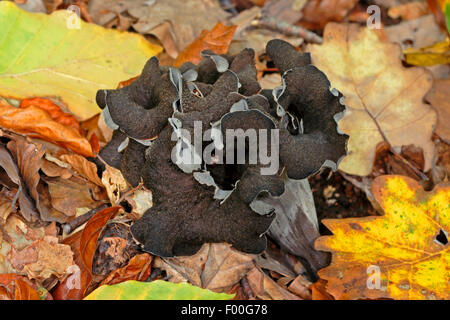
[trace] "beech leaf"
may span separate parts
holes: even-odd
[[[94,101],[97,89],[114,87],[121,81],[137,75],[148,58],[160,52],[161,48],[151,44],[138,35],[110,30],[78,20],[80,28],[68,28],[75,15],[67,10],[56,11],[50,15],[35,13],[29,13],[17,7],[12,1],[0,1],[0,76],[0,95],[13,97],[19,99],[38,96],[43,97],[53,96],[62,99],[68,106],[69,110],[82,121],[100,112]]]
[[[233,298],[233,295],[222,293],[216,293],[209,290],[193,286],[187,283],[180,283],[176,284],[160,280],[149,282],[141,282],[133,280],[129,280],[112,286],[106,285],[101,286],[95,290],[84,299],[87,300],[229,300]]]

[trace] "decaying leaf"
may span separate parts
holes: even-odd
[[[205,244],[196,255],[187,257],[165,258],[166,259],[156,258],[155,267],[159,267],[165,270],[171,277],[170,281],[177,282],[187,281],[193,285],[219,292],[225,292],[241,280],[254,266],[253,261],[255,257],[252,255],[240,253],[238,250],[232,249],[230,245],[223,243],[219,244]]]
[[[450,230],[450,185],[439,185],[431,192],[424,192],[420,185],[413,179],[400,176],[380,176],[373,181],[372,190],[376,200],[385,212],[383,217],[373,217],[322,220],[333,235],[319,238],[316,242],[316,249],[332,252],[332,262],[330,266],[319,271],[319,276],[328,282],[325,288],[337,299],[374,299],[383,298],[406,299],[450,299],[450,247],[448,241]]]
[[[109,199],[114,206],[120,199],[122,192],[128,189],[128,185],[121,172],[121,171],[106,164],[106,168],[102,175],[102,183],[106,189]]]
[[[142,34],[155,34],[162,42],[171,55],[175,58],[177,53],[183,49],[199,35],[203,29],[212,29],[217,22],[225,20],[228,14],[222,10],[216,1],[212,0],[192,0],[186,1],[182,0],[160,1],[151,2],[144,0],[114,0],[106,2],[102,0],[94,0],[89,3],[90,12],[95,22],[101,25],[105,25],[121,15],[131,17],[132,27],[138,32]],[[166,47],[168,43],[175,44],[170,47]],[[163,38],[164,37],[172,38],[169,41]],[[163,26],[163,31],[159,28]]]
[[[111,286],[107,285],[102,285],[85,298],[85,300],[229,300],[233,298],[233,296],[225,293],[216,293],[209,290],[196,287],[186,283],[174,283],[158,280],[150,282],[139,282],[134,280],[131,280]]]
[[[152,256],[147,253],[142,253],[144,254],[139,254],[132,257],[127,265],[121,268],[117,269],[113,271],[102,281],[101,285],[108,284],[106,285],[111,285],[119,283],[130,280],[143,281],[147,280],[151,272],[151,268]]]
[[[62,99],[68,106],[69,110],[82,121],[96,114],[99,110],[95,103],[95,94],[98,89],[116,86],[118,82],[136,75],[147,59],[161,50],[158,46],[152,45],[140,36],[107,29],[75,19],[71,12],[66,10],[56,11],[50,15],[29,13],[17,7],[12,1],[0,1],[0,70],[0,95],[18,98],[39,97],[56,97]],[[76,28],[78,22],[81,28]]]
[[[426,96],[426,100],[431,104],[438,114],[438,122],[436,128],[436,132],[439,136],[445,140],[450,143],[450,129],[449,125],[450,121],[450,80],[435,80],[432,88]]]
[[[255,295],[259,298],[263,300],[302,300],[301,298],[295,295],[282,287],[264,273],[264,272],[257,268],[253,268],[247,275],[247,277],[250,287]]]
[[[436,112],[422,101],[423,97],[433,84],[431,74],[422,68],[403,68],[400,58],[401,53],[399,47],[388,42],[381,30],[371,30],[348,24],[341,25],[330,23],[325,28],[323,45],[314,45],[310,47],[313,63],[327,74],[333,86],[343,93],[347,109],[344,118],[339,121],[339,128],[350,136],[348,147],[348,154],[340,164],[339,168],[347,173],[364,176],[369,174],[372,170],[376,147],[381,142],[388,142],[392,148],[413,144],[423,149],[425,158],[425,171],[430,168],[435,146],[430,139],[436,120]]]
[[[199,37],[195,39],[195,40],[179,53],[174,63],[174,66],[178,67],[187,62],[191,62],[197,65],[202,59],[201,52],[208,49],[216,54],[223,54],[227,53],[231,40],[236,29],[236,26],[226,26],[219,22],[211,31],[203,30]]]
[[[35,279],[42,281],[53,276],[60,278],[66,275],[68,269],[73,263],[73,254],[69,246],[59,243],[56,234],[56,229],[46,228],[42,227],[38,228],[31,228],[19,218],[15,215],[11,215],[3,228],[3,236],[0,236],[0,273],[8,273],[13,272],[19,274],[26,275],[31,279]]]

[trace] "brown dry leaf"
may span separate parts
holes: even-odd
[[[309,289],[312,284],[311,282],[306,279],[301,275],[298,275],[292,282],[288,287],[288,290],[293,293],[305,300],[311,300],[312,298],[311,293]]]
[[[5,195],[4,189],[3,188],[0,192],[0,226],[4,225],[5,224],[8,217],[12,212],[14,208],[12,206],[12,202],[10,198]]]
[[[423,97],[432,86],[432,75],[423,68],[406,68],[402,66],[400,47],[388,42],[382,30],[371,30],[354,25],[329,23],[324,32],[324,45],[310,45],[313,63],[320,69],[327,74],[332,86],[339,90],[345,97],[346,113],[339,123],[340,130],[349,135],[348,154],[341,162],[339,168],[346,173],[363,176],[369,175],[372,171],[376,148],[379,143],[386,142],[393,148],[413,144],[424,149],[425,171],[430,169],[434,152],[434,145],[430,139],[437,119],[436,113],[430,106],[423,103]]]
[[[132,257],[129,262],[126,266],[113,271],[104,279],[100,285],[111,285],[130,280],[144,281],[150,276],[151,268],[152,256],[147,253],[142,253],[144,254],[139,254]]]
[[[202,59],[201,52],[205,50],[210,50],[217,54],[223,54],[227,53],[230,43],[237,26],[225,26],[219,21],[214,28],[209,31],[203,30],[199,37],[196,38],[193,42],[180,52],[174,63],[174,67],[179,67],[186,62],[191,62],[197,65]]]
[[[432,88],[426,96],[426,100],[431,104],[438,114],[438,122],[436,128],[436,133],[438,135],[449,143],[450,143],[450,84],[450,80],[448,79],[446,80],[435,80]]]
[[[293,294],[279,285],[268,276],[264,272],[257,268],[253,268],[246,276],[250,287],[255,295],[259,298],[263,300],[302,300],[301,298]]]
[[[125,198],[132,208],[132,212],[135,216],[135,218],[139,218],[149,209],[153,206],[152,192],[148,190],[144,189],[140,190],[138,190],[134,192]]]
[[[393,7],[388,10],[388,15],[393,19],[401,18],[404,20],[411,20],[419,18],[430,13],[430,11],[427,2],[412,2]]]
[[[404,49],[408,47],[419,48],[425,47],[444,40],[445,39],[445,35],[436,23],[434,19],[433,15],[427,15],[420,18],[402,22],[398,24],[391,26],[385,28],[386,34],[390,41],[399,43],[402,47]]]
[[[0,145],[0,167],[4,169],[10,180],[17,185],[18,199],[18,203],[21,209],[21,213],[24,218],[28,221],[35,221],[39,218],[39,214],[36,208],[35,204],[27,191],[26,185],[20,175],[19,170],[10,152],[2,145]],[[3,225],[6,220],[2,220],[0,224]],[[6,210],[1,216],[6,216]],[[11,206],[11,203],[8,205]]]
[[[250,9],[241,12],[230,20],[232,24],[237,26],[233,40],[230,45],[229,52],[232,54],[236,54],[246,48],[252,48],[256,53],[258,55],[265,52],[266,44],[271,40],[275,38],[284,40],[296,47],[300,46],[303,42],[303,39],[299,37],[286,36],[271,30],[263,29],[255,29],[251,27],[251,22],[261,16],[261,8],[255,6]]]
[[[99,186],[103,187],[103,183],[97,174],[97,167],[94,163],[79,155],[75,154],[64,154],[60,156],[61,160],[71,165],[72,168],[82,176],[86,178],[93,183]]]
[[[301,23],[307,27],[313,29],[321,29],[329,22],[333,21],[338,22],[344,19],[347,15],[354,7],[359,0],[310,0],[305,6],[302,10],[303,16]]]
[[[49,113],[35,106],[30,106],[26,108],[18,108],[5,104],[0,101],[0,126],[7,129],[34,137],[38,137],[56,144],[60,145],[80,154],[86,156],[93,156],[92,148],[87,139],[82,136],[77,130],[63,125],[53,120]]]
[[[61,212],[68,217],[75,217],[77,208],[87,208],[92,209],[97,207],[101,204],[92,198],[92,195],[95,194],[94,190],[96,186],[87,182],[80,178],[73,177],[69,179],[65,179],[58,177],[56,178],[42,178],[48,186],[48,191],[51,198],[51,204],[53,208]]]
[[[15,274],[0,274],[0,300],[41,300],[39,293],[37,292],[38,286],[34,283],[25,277]]]
[[[173,277],[169,281],[176,282],[187,281],[193,285],[219,292],[225,292],[241,280],[254,265],[253,261],[254,255],[244,254],[230,247],[231,245],[224,243],[217,243],[215,244],[207,244],[203,245],[199,252],[193,256],[169,258],[162,259],[157,257],[155,260],[155,267],[160,267]]]
[[[46,176],[51,177],[60,177],[64,179],[69,179],[72,175],[72,173],[66,168],[60,166],[53,162],[46,159],[43,159],[43,161],[41,165],[41,169]]]
[[[0,236],[0,273],[14,273],[26,275],[30,278],[42,281],[52,276],[63,277],[66,273],[67,268],[73,264],[72,256],[73,254],[69,246],[58,243],[58,238],[56,238],[56,230],[52,224],[50,227],[31,228],[16,215],[10,215],[6,223],[3,228],[2,236]]]
[[[36,279],[41,281],[51,277],[53,275],[60,278],[66,275],[67,270],[73,263],[73,253],[68,245],[58,243],[58,238],[50,236],[46,236],[41,240],[37,240],[30,245],[19,251],[13,249],[10,256],[10,261],[13,267],[18,270],[25,273],[31,279]]]
[[[153,34],[154,29],[166,22],[170,22],[170,32],[164,33],[171,36],[178,52],[185,48],[194,39],[198,37],[203,29],[211,29],[220,21],[225,21],[228,15],[215,0],[182,0],[160,1],[150,2],[146,0],[114,0],[106,2],[103,0],[91,0],[89,4],[89,11],[94,21],[98,24],[103,25],[117,18],[119,14],[127,14],[138,21],[131,26],[137,31],[142,34]],[[162,44],[167,44],[167,41],[162,40]]]
[[[106,169],[104,171],[102,175],[102,183],[106,189],[108,197],[110,201],[113,206],[118,202],[121,197],[122,192],[126,191],[128,187],[127,183],[122,174],[120,170],[105,164]]]

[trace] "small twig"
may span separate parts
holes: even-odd
[[[63,231],[65,234],[69,234],[74,230],[85,223],[94,215],[100,211],[107,208],[111,206],[109,203],[100,206],[89,211],[82,215],[77,217],[69,222],[63,225]]]
[[[251,24],[252,26],[256,27],[269,29],[283,34],[289,36],[300,37],[309,42],[321,44],[323,41],[322,37],[318,36],[318,35],[299,26],[296,26],[281,20],[271,17],[264,17],[261,19],[252,21]]]

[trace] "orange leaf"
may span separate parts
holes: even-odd
[[[202,59],[201,52],[205,50],[210,50],[218,54],[225,54],[228,50],[231,40],[237,27],[238,26],[225,26],[219,21],[214,28],[209,31],[203,30],[199,37],[195,40],[182,51],[179,54],[177,58],[174,63],[174,67],[178,67],[187,62],[191,62],[197,65]]]
[[[37,286],[27,278],[16,274],[0,274],[0,300],[10,298],[11,300],[14,296],[14,300],[40,300],[40,297],[37,291]]]
[[[24,108],[17,108],[0,102],[0,126],[9,130],[28,135],[41,138],[69,149],[84,156],[93,156],[92,148],[88,140],[82,136],[75,128],[67,127],[52,119],[49,113],[35,106],[31,106]]]
[[[80,244],[80,251],[82,259],[89,271],[93,270],[92,269],[92,262],[97,246],[97,241],[106,223],[116,215],[120,208],[120,206],[116,206],[102,210],[94,215],[87,223],[81,235]]]
[[[72,115],[68,113],[63,112],[58,105],[52,102],[51,100],[43,98],[30,98],[28,99],[23,99],[20,104],[20,108],[26,108],[32,106],[37,107],[48,112],[51,118],[57,122],[67,127],[75,128],[81,135],[82,132],[78,120]]]
[[[102,281],[101,285],[111,285],[123,282],[129,280],[145,281],[150,275],[151,269],[152,256],[147,253],[136,255],[130,259],[129,263],[124,267],[118,269],[111,272],[106,279]]]

